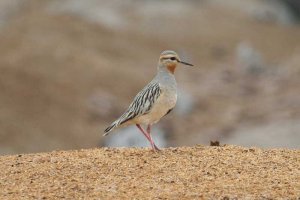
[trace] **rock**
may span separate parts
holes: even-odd
[[[245,42],[241,42],[237,47],[236,52],[236,58],[238,66],[246,73],[252,74],[255,75],[261,74],[264,70],[264,65],[262,57],[260,53],[252,47],[249,43]]]
[[[261,6],[257,7],[250,12],[256,20],[264,22],[273,22],[284,25],[288,25],[295,24],[296,20],[296,17],[292,11],[284,2],[285,1],[277,0],[265,0],[267,1],[263,1]]]
[[[0,3],[0,27],[4,25],[10,18],[11,17],[19,10],[24,3],[26,3],[26,0],[1,0]]]
[[[77,0],[67,0],[62,2],[60,1],[54,1],[49,4],[49,10],[53,13],[64,13],[78,16],[90,22],[100,24],[108,28],[115,29],[120,29],[124,28],[128,25],[125,17],[122,13],[124,4],[128,5],[129,4],[119,0],[115,1],[107,1],[89,0],[85,1]]]

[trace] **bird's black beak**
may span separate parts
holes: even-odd
[[[179,62],[179,63],[190,66],[194,66],[194,65],[186,62],[180,61]]]

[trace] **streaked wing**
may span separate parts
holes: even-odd
[[[142,89],[136,96],[125,113],[120,117],[120,124],[122,124],[129,120],[142,115],[149,113],[153,106],[156,101],[160,95],[161,93],[161,89],[159,83],[155,82],[150,82],[147,86]]]

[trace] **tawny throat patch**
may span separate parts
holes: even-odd
[[[176,64],[169,64],[168,66],[167,64],[167,68],[173,75],[174,73],[176,68]]]

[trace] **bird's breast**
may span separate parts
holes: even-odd
[[[174,107],[176,103],[177,99],[177,93],[176,89],[172,88],[171,89],[167,89],[163,90],[161,95],[158,99],[157,101],[159,106],[163,107],[163,106],[167,108],[167,110],[168,110]]]
[[[162,91],[161,95],[160,95],[150,111],[150,112],[144,115],[139,117],[136,119],[136,123],[146,124],[153,124],[159,121],[162,117],[166,115],[167,112],[175,106],[177,99],[177,92],[173,90],[162,90]]]

